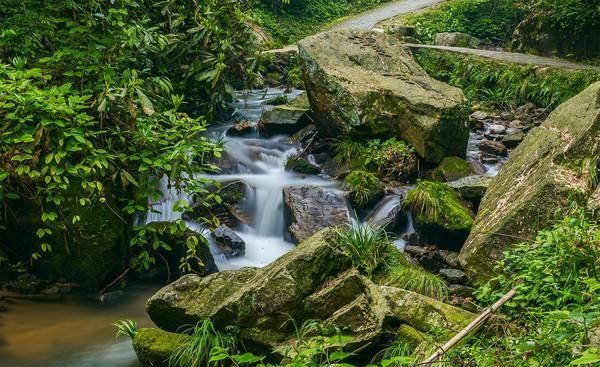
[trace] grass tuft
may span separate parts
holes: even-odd
[[[429,272],[422,268],[414,266],[395,266],[389,270],[386,285],[388,285],[400,288],[424,295],[442,301],[448,297],[448,288],[445,282],[437,275]]]
[[[118,321],[113,323],[113,324],[117,329],[116,338],[123,336],[130,337],[128,338],[133,339],[136,334],[138,329],[137,322],[132,320],[120,320]]]
[[[337,229],[335,233],[335,240],[350,257],[355,267],[366,276],[371,277],[375,270],[386,264],[393,248],[393,244],[386,231],[381,227],[376,227],[368,225],[362,225],[355,227],[351,227],[347,229]]]
[[[211,320],[207,319],[190,328],[184,332],[191,337],[183,339],[186,340],[174,351],[169,359],[169,367],[204,367],[215,363],[210,362],[211,356],[211,351],[216,348],[221,349],[225,349],[231,352],[237,351],[237,338],[232,334],[224,334],[216,330]]]

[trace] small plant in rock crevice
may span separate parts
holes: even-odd
[[[131,338],[129,339],[133,339],[136,334],[138,329],[137,322],[136,322],[132,320],[120,320],[118,321],[113,323],[113,324],[117,329],[116,337],[125,336]]]
[[[363,208],[372,201],[377,198],[377,196],[383,192],[382,184],[376,176],[366,171],[358,170],[356,171],[352,171],[344,180],[345,184],[351,192],[351,201],[359,208]]]
[[[437,275],[429,272],[422,268],[415,266],[405,265],[407,266],[395,266],[390,268],[386,280],[386,284],[396,287],[411,291],[433,298],[443,301],[448,296],[448,288],[445,282]]]

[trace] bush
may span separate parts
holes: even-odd
[[[437,33],[446,32],[463,32],[478,38],[488,40],[494,43],[504,43],[511,40],[513,31],[522,19],[524,15],[516,0],[457,0],[443,4],[437,8],[423,13],[407,17],[406,23],[415,26],[418,40],[428,43],[433,41]]]
[[[576,71],[545,68],[541,69],[535,66],[503,63],[472,56],[461,55],[433,50],[417,50],[415,54],[415,60],[433,77],[462,89],[467,97],[472,100],[485,103],[495,107],[510,107],[530,102],[539,107],[551,110],[582,91],[593,83],[600,80],[600,73],[586,70]]]
[[[343,163],[347,163],[353,168],[373,172],[379,174],[382,178],[404,180],[411,176],[417,170],[418,162],[413,148],[402,141],[393,138],[383,141],[376,139],[366,141],[362,140],[359,141],[348,138],[343,138],[338,140],[334,143],[335,157],[338,162]]]
[[[582,212],[556,223],[552,228],[540,231],[534,241],[516,245],[505,253],[505,258],[499,262],[497,270],[500,275],[479,289],[477,295],[484,305],[489,305],[514,287],[517,292],[515,297],[503,307],[513,331],[512,335],[491,337],[481,336],[452,351],[449,357],[452,361],[476,360],[479,366],[494,366],[499,364],[509,366],[538,366],[596,365],[600,360],[600,352],[590,345],[590,329],[600,325],[600,281],[599,277],[600,241],[600,230],[598,223]]]
[[[350,257],[355,268],[369,277],[377,270],[382,268],[389,261],[394,248],[392,243],[386,231],[381,227],[373,227],[369,225],[362,225],[355,227],[351,227],[347,229],[337,229],[335,233],[336,235],[335,240]]]
[[[366,171],[357,170],[352,172],[343,180],[351,192],[351,201],[359,208],[363,208],[366,206],[382,194],[383,190],[381,183],[376,176]]]
[[[25,229],[39,239],[36,250],[15,260],[28,264],[58,246],[69,248],[73,243],[71,234],[80,234],[90,230],[78,215],[63,210],[66,201],[79,203],[81,207],[101,206],[114,215],[114,219],[130,225],[136,216],[145,212],[148,200],[159,198],[158,179],[167,175],[176,188],[206,193],[207,180],[194,180],[198,173],[214,168],[209,162],[212,157],[219,156],[220,148],[203,135],[207,122],[222,109],[233,93],[233,85],[239,81],[251,83],[257,76],[253,67],[258,52],[238,3],[234,0],[193,2],[182,0],[159,3],[123,0],[110,1],[60,2],[2,0],[0,10],[0,58],[11,62],[0,66],[0,110],[2,137],[0,148],[0,216],[27,205],[39,207],[41,227]],[[128,248],[113,251],[125,257]],[[2,216],[2,225],[14,220]],[[22,243],[9,243],[8,246],[23,247]]]

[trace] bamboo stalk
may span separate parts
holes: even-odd
[[[501,307],[516,294],[516,289],[514,287],[506,294],[490,307],[485,310],[468,325],[462,330],[441,347],[431,356],[426,361],[421,364],[425,366],[430,366],[440,358],[444,354],[472,331],[476,329],[481,325],[496,311]]]

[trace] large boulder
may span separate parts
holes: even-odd
[[[293,241],[300,242],[307,239],[320,230],[327,227],[331,227],[346,226],[350,224],[350,212],[345,198],[341,194],[323,189],[319,187],[307,185],[308,186],[292,186],[284,188],[284,203],[288,226],[289,235]]]
[[[143,365],[155,367],[169,367],[169,358],[176,349],[186,342],[189,336],[182,334],[178,334],[164,331],[159,329],[151,328],[140,328],[133,337],[133,346],[138,358]]]
[[[324,136],[336,137],[342,135],[399,137],[411,144],[419,155],[427,161],[438,162],[445,156],[465,156],[469,134],[467,101],[462,91],[430,77],[413,59],[410,53],[396,37],[369,31],[344,30],[325,32],[302,40],[299,44],[299,53],[309,101],[317,122],[317,126]]]
[[[533,129],[519,146],[515,149],[495,180],[493,180],[481,203],[480,209],[470,235],[460,254],[460,262],[470,273],[474,273],[480,278],[485,278],[493,274],[491,264],[500,259],[503,253],[511,244],[531,239],[539,229],[545,227],[552,219],[565,214],[575,201],[584,207],[593,198],[598,189],[597,180],[591,178],[596,176],[598,155],[600,157],[600,83],[596,83],[557,108],[540,127]]]
[[[350,257],[337,245],[332,229],[325,229],[299,245],[293,250],[262,269],[250,268],[222,272],[203,278],[193,275],[188,275],[163,288],[148,301],[147,310],[153,321],[161,328],[171,331],[176,331],[205,319],[211,319],[217,330],[223,330],[229,326],[237,326],[245,345],[252,350],[277,352],[282,346],[295,343],[296,332],[290,319],[299,325],[310,320],[316,320],[326,327],[335,327],[351,339],[348,343],[349,349],[353,350],[378,343],[381,335],[393,333],[400,324],[407,324],[419,332],[446,329],[448,333],[463,326],[473,318],[472,314],[421,295],[391,287],[377,285],[354,269]],[[134,341],[137,352],[147,358],[151,354],[164,361],[166,351],[178,342],[171,333],[145,332]],[[139,340],[150,340],[145,344]]]

